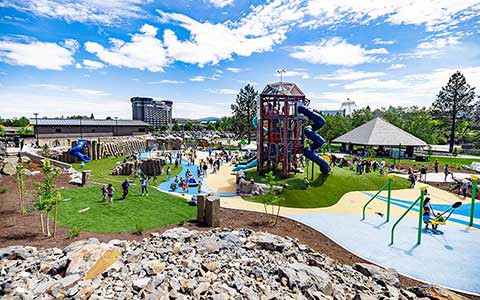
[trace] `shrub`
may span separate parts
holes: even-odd
[[[135,233],[140,234],[141,234],[145,231],[145,227],[144,224],[140,223],[137,223],[135,226]]]
[[[8,189],[6,187],[2,187],[1,189],[0,187],[0,194],[6,193]]]
[[[67,232],[68,238],[74,238],[79,236],[81,232],[81,229],[78,227],[74,227],[72,228]]]

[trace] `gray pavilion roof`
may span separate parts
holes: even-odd
[[[267,84],[261,94],[264,95],[277,95],[298,96],[305,96],[305,95],[301,90],[295,83],[283,82],[275,82],[277,83],[273,83]]]
[[[140,120],[120,120],[122,119],[117,120],[95,119],[72,119],[50,118],[37,118],[38,126],[80,126],[80,120],[82,126],[149,126],[149,124]],[[36,118],[30,118],[30,124],[35,125],[36,123]]]
[[[428,145],[424,141],[397,127],[378,117],[356,128],[333,140],[336,143],[350,143],[358,145],[367,145],[372,146],[376,145],[381,146],[392,146],[396,145],[409,146],[424,146]]]

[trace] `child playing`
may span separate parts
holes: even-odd
[[[105,184],[104,184],[101,189],[102,195],[102,201],[106,201],[107,199],[107,188]]]
[[[304,181],[305,189],[308,190],[311,188],[309,180],[305,177],[304,176]]]
[[[112,184],[109,184],[107,188],[107,193],[108,199],[110,206],[113,206],[113,199],[114,189]]]

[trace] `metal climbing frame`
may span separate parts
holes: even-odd
[[[418,218],[417,239],[417,244],[421,243],[422,219],[423,215],[424,199],[425,193],[428,187],[424,186],[420,188],[421,191],[420,195],[412,204],[402,215],[395,223],[392,227],[391,232],[391,239],[390,244],[391,246],[394,242],[394,233],[395,229],[398,224],[407,214],[416,204],[418,201],[419,203],[419,214]]]
[[[362,220],[365,220],[367,206],[375,199],[376,199],[379,194],[386,189],[387,189],[387,206],[386,221],[389,222],[390,216],[391,195],[391,191],[394,174],[388,174],[387,176],[388,178],[387,183],[363,206],[362,213]]]
[[[478,189],[478,177],[474,175],[471,175],[472,183],[472,191],[471,206],[470,217],[469,226],[473,226],[474,212],[475,207],[476,193]]]

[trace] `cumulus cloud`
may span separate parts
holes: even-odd
[[[165,79],[164,80],[156,81],[145,82],[147,83],[145,84],[180,84],[185,82],[183,81],[173,80]]]
[[[231,5],[233,4],[234,0],[209,0],[210,3],[214,6],[218,8],[222,8],[226,6]]]
[[[329,39],[325,39],[313,44],[308,44],[294,47],[294,51],[290,55],[291,57],[303,60],[311,63],[318,64],[338,65],[347,66],[352,66],[366,63],[380,61],[374,54],[388,54],[388,51],[384,48],[378,48],[367,50],[358,44],[354,45],[339,37],[334,37]]]
[[[199,82],[205,81],[207,78],[207,77],[200,75],[196,76],[195,76],[189,79],[190,81]]]
[[[97,70],[95,69],[100,69],[106,66],[103,63],[96,61],[85,59],[82,62],[84,67],[86,67],[88,69]]]
[[[228,67],[228,68],[225,69],[227,70],[234,73],[238,73],[248,70],[243,68]]]
[[[373,41],[374,44],[383,45],[391,45],[396,43],[396,41],[392,40],[384,40],[380,38],[377,38],[373,39]]]
[[[39,16],[60,19],[70,22],[74,21],[79,22],[101,23],[109,25],[120,24],[125,18],[135,18],[143,16],[146,13],[141,9],[141,5],[151,2],[151,0],[117,0],[113,1],[91,0],[5,0],[0,5],[1,6],[14,8],[21,11],[34,13]]]
[[[63,47],[57,43],[34,41],[23,42],[21,41],[0,41],[0,60],[12,65],[31,66],[44,70],[62,70],[65,66],[74,65],[74,60],[73,56],[76,50],[74,44],[77,42],[73,40],[66,40]]]
[[[161,40],[156,38],[157,28],[148,24],[144,24],[140,29],[141,33],[133,34],[129,43],[118,39],[110,39],[112,47],[107,49],[98,43],[94,42],[86,42],[84,46],[87,51],[96,55],[101,61],[119,67],[136,68],[142,70],[148,70],[152,72],[163,72],[165,66],[169,64],[171,60],[169,58]]]
[[[343,23],[350,23],[365,24],[383,18],[384,22],[397,25],[401,24],[418,25],[425,25],[430,31],[439,30],[456,24],[460,21],[465,21],[474,17],[480,10],[480,6],[477,0],[457,0],[447,1],[425,0],[399,1],[391,1],[373,0],[368,2],[351,0],[329,1],[309,0],[304,10],[306,14],[313,17],[313,19],[304,21],[303,26],[315,27]]]
[[[406,65],[404,64],[393,64],[388,68],[391,69],[401,69],[406,67]]]

